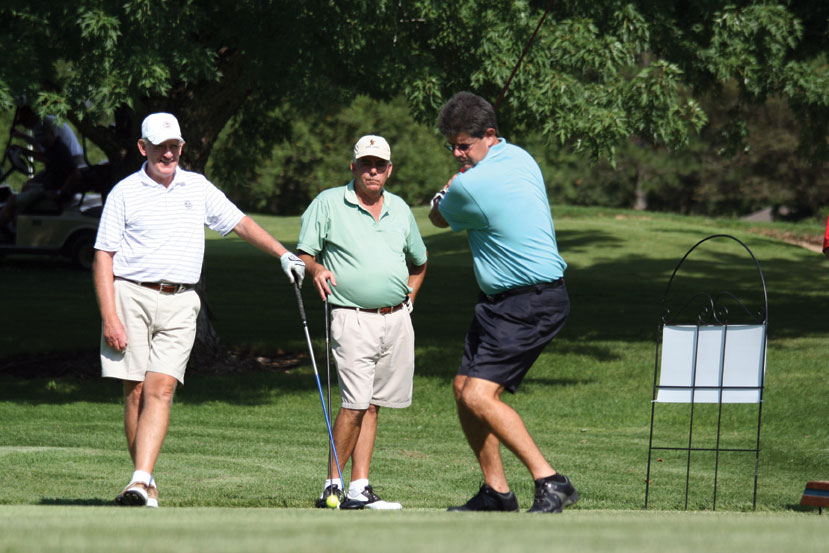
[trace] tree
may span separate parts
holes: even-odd
[[[365,70],[360,62],[364,46],[359,26],[353,23],[370,15],[369,5],[362,2],[287,2],[218,0],[207,3],[169,3],[138,0],[56,0],[0,9],[12,45],[0,73],[0,102],[7,104],[23,94],[42,112],[70,118],[83,133],[103,149],[122,174],[134,170],[140,163],[135,145],[141,119],[151,111],[166,110],[177,114],[185,130],[188,146],[183,162],[193,170],[203,170],[219,133],[235,115],[247,139],[247,147],[254,154],[284,129],[284,122],[269,115],[273,106],[286,101],[309,110],[351,97]]]
[[[355,0],[299,2],[256,0],[171,3],[140,0],[57,0],[0,7],[8,43],[5,62],[0,69],[0,105],[7,107],[23,96],[42,114],[51,113],[68,119],[107,154],[116,176],[123,176],[139,168],[141,161],[135,145],[143,116],[154,111],[170,111],[178,116],[187,142],[182,166],[203,172],[217,137],[230,121],[229,134],[248,154],[247,164],[255,164],[276,139],[285,135],[293,110],[275,111],[274,106],[286,104],[304,112],[318,112],[331,105],[349,101],[357,89],[377,96],[392,88],[374,74],[383,70],[382,54],[393,37],[388,33],[366,33],[366,26],[380,20],[390,21],[385,5]],[[218,353],[217,340],[204,308],[199,323],[197,355]]]
[[[614,147],[634,135],[651,143],[682,149],[707,120],[698,99],[720,95],[725,84],[736,83],[740,90],[732,111],[730,145],[735,151],[744,144],[746,107],[763,103],[771,94],[785,99],[799,119],[803,154],[814,160],[829,160],[827,141],[829,126],[829,5],[797,0],[782,5],[744,1],[725,6],[714,1],[662,3],[646,1],[607,1],[586,3],[575,0],[556,1],[548,18],[517,73],[498,115],[513,130],[542,129],[547,137],[591,153],[594,158],[613,158]],[[482,10],[473,3],[414,2],[411,20],[417,20],[422,47],[411,55],[416,59],[406,65],[415,68],[405,85],[409,98],[427,120],[448,92],[469,87],[490,98],[497,98],[547,1],[532,2],[507,2]]]
[[[246,165],[245,152],[223,135],[219,139],[208,170],[215,179],[223,184],[226,193],[243,210],[284,214],[300,214],[320,191],[331,187],[345,184],[351,177],[348,165],[354,143],[365,134],[380,133],[390,142],[394,172],[386,188],[412,205],[422,205],[427,203],[456,167],[456,163],[443,147],[446,139],[436,136],[430,126],[414,120],[402,95],[383,102],[359,95],[350,105],[332,110],[324,115],[310,114],[291,118],[290,139],[273,143],[271,156],[260,164]]]
[[[4,23],[5,59],[0,68],[0,106],[7,107],[23,95],[41,112],[68,118],[106,153],[119,175],[127,174],[139,165],[135,142],[143,116],[154,110],[174,111],[183,125],[188,144],[183,164],[201,172],[222,129],[227,133],[227,145],[249,154],[239,173],[271,153],[271,144],[287,135],[293,114],[321,113],[351,101],[358,93],[387,100],[402,91],[421,120],[431,122],[449,94],[467,88],[495,101],[543,12],[551,4],[545,0],[498,2],[419,0],[307,0],[220,0],[172,3],[143,0],[51,0],[47,2],[4,3],[0,11]],[[541,129],[546,138],[612,161],[617,145],[634,136],[649,144],[683,149],[708,119],[698,99],[719,94],[726,83],[736,83],[739,93],[732,108],[727,142],[735,152],[746,140],[746,106],[761,104],[772,94],[786,101],[799,121],[802,154],[823,163],[829,156],[829,69],[827,65],[829,4],[804,0],[777,5],[760,0],[738,0],[724,7],[714,0],[665,2],[610,0],[557,0],[498,111],[504,134]]]
[[[544,10],[550,5],[546,0],[481,3],[473,0],[341,1],[217,0],[201,3],[155,3],[144,0],[57,0],[0,8],[10,46],[0,72],[0,103],[7,105],[23,93],[43,111],[69,117],[114,160],[135,167],[134,138],[143,114],[163,108],[177,113],[190,137],[186,162],[196,170],[204,169],[217,135],[230,122],[229,132],[242,139],[252,155],[268,155],[270,141],[284,134],[292,114],[318,111],[350,101],[358,92],[387,100],[402,89],[420,117],[431,123],[442,102],[454,91],[468,88],[495,100]],[[674,148],[682,148],[707,119],[697,99],[720,93],[725,83],[735,82],[739,88],[731,132],[735,147],[745,138],[744,106],[763,103],[770,94],[786,99],[801,124],[803,151],[816,159],[826,160],[829,111],[829,70],[827,66],[829,5],[802,0],[776,5],[757,0],[725,5],[711,0],[665,3],[607,0],[587,4],[576,0],[557,0],[516,76],[498,115],[506,130],[542,129],[547,137],[611,159],[615,146],[633,136]]]
[[[629,208],[645,205],[647,209],[686,214],[740,217],[771,207],[771,215],[776,219],[801,219],[818,214],[821,207],[829,204],[829,175],[824,164],[812,163],[794,154],[797,148],[798,124],[791,110],[777,98],[771,98],[762,106],[752,107],[748,112],[746,144],[740,151],[725,153],[729,148],[728,124],[732,103],[704,100],[700,103],[710,119],[697,137],[693,137],[688,145],[680,150],[671,150],[636,138],[616,148],[614,167],[607,161],[591,162],[564,146],[548,144],[539,136],[522,137],[522,144],[537,154],[545,176],[550,197],[558,203]],[[735,86],[723,96],[737,93]]]

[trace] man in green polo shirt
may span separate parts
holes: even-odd
[[[331,321],[332,353],[337,366],[342,404],[332,430],[342,472],[351,458],[351,479],[346,498],[339,508],[402,509],[401,503],[383,501],[374,493],[369,481],[369,468],[373,451],[380,407],[403,408],[411,405],[414,364],[414,335],[410,315],[415,297],[424,279],[427,262],[427,252],[410,208],[402,199],[383,189],[392,172],[390,147],[381,136],[366,135],[356,143],[350,168],[354,178],[347,185],[326,190],[319,194],[303,214],[297,251],[306,266],[306,271],[323,300],[327,297],[332,308]],[[324,508],[326,498],[345,489],[333,466],[316,505]]]

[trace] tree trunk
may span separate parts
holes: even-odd
[[[636,169],[635,186],[635,196],[633,209],[642,211],[647,210],[648,204],[647,199],[647,195],[643,188],[642,184],[644,180],[644,170],[641,164],[638,164]]]
[[[196,339],[191,354],[188,366],[204,369],[209,369],[214,372],[218,372],[229,366],[229,357],[227,349],[222,345],[212,323],[213,319],[212,311],[207,301],[206,287],[203,275],[196,288],[202,302],[197,321]]]

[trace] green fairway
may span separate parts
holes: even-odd
[[[525,551],[825,551],[828,519],[798,505],[807,480],[829,480],[829,385],[825,375],[829,336],[827,261],[821,256],[773,237],[793,228],[623,211],[553,207],[560,249],[569,266],[566,277],[573,308],[568,324],[534,366],[518,393],[505,399],[517,409],[554,467],[573,479],[582,499],[560,516],[446,514],[445,507],[464,502],[481,484],[480,472],[457,422],[451,388],[477,291],[465,237],[430,227],[424,207],[414,210],[431,255],[428,271],[413,314],[417,343],[413,406],[403,410],[382,409],[371,481],[381,496],[404,504],[402,513],[351,513],[313,510],[326,470],[327,435],[308,356],[293,368],[208,374],[192,370],[176,395],[169,432],[156,469],[162,507],[157,512],[109,507],[132,471],[123,436],[120,385],[100,378],[18,378],[9,376],[12,356],[66,352],[89,357],[94,374],[100,325],[89,273],[73,270],[60,259],[12,257],[0,260],[0,286],[5,292],[0,332],[0,551],[263,551]],[[720,455],[717,513],[708,512],[712,505],[714,456],[695,452],[690,476],[689,513],[684,513],[685,456],[667,452],[654,459],[649,511],[643,512],[657,321],[660,300],[678,260],[701,238],[724,231],[748,244],[763,268],[769,295],[769,347],[762,421],[757,512],[752,512],[753,454]],[[217,332],[227,347],[268,357],[306,351],[296,300],[277,262],[237,239],[209,236],[204,272]],[[751,261],[740,247],[727,242],[703,253],[689,269],[686,286],[730,287],[729,280],[753,279]],[[722,437],[730,443],[745,444],[743,429],[756,423],[756,406],[727,406]],[[321,373],[325,367],[322,303],[309,285],[302,290]],[[507,452],[505,469],[524,511],[532,503],[532,484],[524,467]],[[297,238],[299,218],[260,217],[255,218],[290,246]],[[667,427],[687,436],[686,405],[666,412]],[[708,443],[713,437],[702,423],[695,432],[695,445]],[[700,406],[701,423],[711,422],[714,414]]]
[[[156,551],[236,553],[253,551],[362,552],[367,550],[404,553],[473,551],[479,553],[542,551],[661,553],[700,553],[766,552],[813,553],[826,550],[827,526],[820,516],[803,517],[790,514],[639,513],[612,511],[577,511],[561,517],[485,513],[453,514],[424,510],[393,513],[355,513],[285,509],[182,508],[172,511],[139,511],[110,508],[28,507],[0,507],[0,551],[35,550],[45,552],[109,552],[115,548],[126,553]]]

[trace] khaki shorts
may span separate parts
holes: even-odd
[[[102,333],[100,350],[103,376],[132,381],[144,381],[146,372],[163,373],[174,377],[183,384],[186,366],[195,340],[197,319],[200,308],[200,298],[194,289],[175,294],[166,294],[117,278],[114,283],[116,310],[126,332],[128,345],[124,352],[113,350],[105,341]]]
[[[372,404],[381,407],[403,408],[411,405],[414,367],[414,333],[409,312],[406,308],[387,315],[334,307],[332,311],[331,336],[333,357],[337,365],[343,408],[365,410]]]

